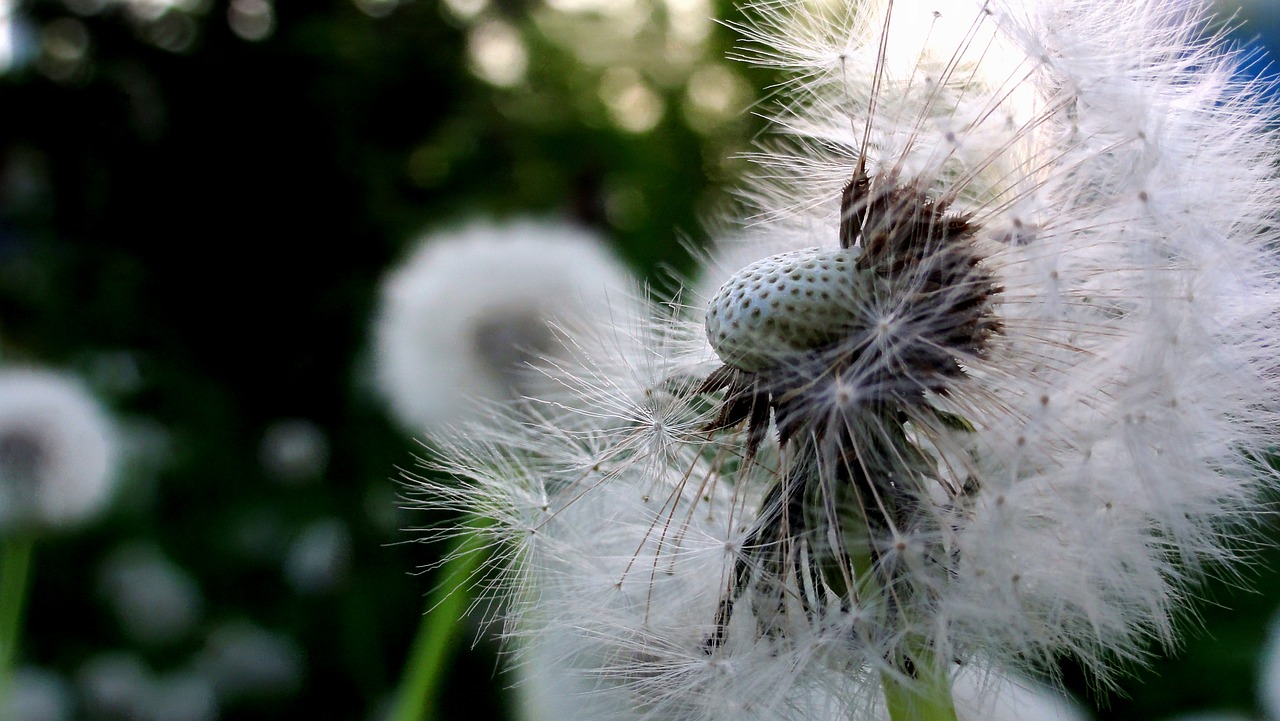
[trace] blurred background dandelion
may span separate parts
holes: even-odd
[[[594,238],[608,289],[625,286],[624,274],[666,290],[710,232],[704,223],[726,205],[760,122],[749,110],[772,82],[768,74],[724,59],[734,34],[712,18],[732,20],[736,10],[725,0],[136,0],[0,0],[0,362],[6,368],[49,367],[75,378],[110,416],[113,498],[77,524],[29,523],[3,540],[32,546],[6,720],[137,719],[164,721],[303,718],[390,719],[420,617],[438,577],[416,573],[445,551],[404,530],[438,521],[398,511],[397,467],[411,467],[420,418],[449,421],[445,409],[425,409],[407,420],[385,402],[388,381],[375,370],[374,330],[384,278],[422,244],[474,221],[536,223],[547,235]],[[1190,711],[1216,711],[1263,720],[1280,681],[1259,682],[1266,631],[1280,599],[1280,553],[1265,552],[1243,583],[1203,588],[1200,625],[1181,652],[1137,672],[1123,693],[1094,697],[1100,719],[1159,719]],[[515,718],[515,701],[494,649],[475,621],[461,624],[435,708],[436,718]],[[0,472],[8,483],[45,458],[21,443],[63,443],[31,433],[5,435],[4,386],[0,384]],[[1280,54],[1280,12],[1265,0],[1240,9],[1239,42]],[[416,318],[477,322],[466,298],[415,308]],[[499,374],[466,382],[519,393],[519,382]]]

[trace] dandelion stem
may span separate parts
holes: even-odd
[[[887,709],[891,721],[958,721],[951,692],[951,680],[945,668],[939,664],[935,655],[925,642],[907,656],[896,659],[896,672],[883,671],[881,678]],[[849,561],[860,580],[860,592],[869,593],[875,584],[871,555],[866,553],[853,553]]]
[[[951,692],[950,677],[930,652],[917,653],[913,661],[914,679],[909,683],[904,683],[900,677],[886,673],[880,674],[890,721],[958,721]]]
[[[26,535],[4,542],[0,555],[0,709],[7,708],[13,667],[17,657],[17,650],[22,628],[22,622],[34,544],[33,540]]]
[[[940,662],[928,640],[916,636],[907,640],[905,648],[891,659],[894,669],[881,671],[881,680],[890,721],[958,721],[951,690],[951,679],[944,664]],[[877,588],[879,579],[870,554],[855,553],[850,560],[861,581],[860,592],[869,595],[884,591]]]
[[[413,642],[390,721],[426,721],[436,718],[438,694],[446,674],[448,658],[454,649],[461,626],[458,622],[470,601],[470,580],[484,558],[482,537],[477,531],[490,523],[487,519],[473,518],[466,523],[465,533],[456,537],[447,554],[447,562],[439,571],[440,581],[432,593]]]

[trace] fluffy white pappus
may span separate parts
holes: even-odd
[[[870,532],[870,546],[919,548],[896,561],[895,577],[921,605],[897,610],[899,624],[931,625],[929,646],[962,659],[973,652],[1014,664],[1074,655],[1105,682],[1113,664],[1142,660],[1145,638],[1168,640],[1187,583],[1234,555],[1226,541],[1254,522],[1275,475],[1261,460],[1275,445],[1280,392],[1274,350],[1280,317],[1275,207],[1277,146],[1269,106],[1233,73],[1237,61],[1191,4],[1148,1],[878,2],[851,4],[843,15],[825,16],[797,2],[755,5],[742,57],[792,73],[780,87],[776,122],[781,138],[757,157],[765,171],[746,193],[759,209],[749,234],[754,243],[776,232],[778,255],[802,246],[860,251],[859,272],[898,281],[844,302],[845,325],[805,380],[805,409],[774,400],[774,420],[800,428],[847,428],[840,433],[861,450],[818,450],[833,459],[829,487],[840,487],[842,456],[865,464],[873,438],[904,434],[897,443],[925,453],[923,468],[907,457],[886,465],[933,478],[904,494],[911,511]],[[888,381],[903,423],[871,418],[864,397]],[[777,368],[751,381],[787,391],[799,359],[780,354]],[[817,382],[833,372],[856,383]],[[940,367],[928,346],[952,360]]]
[[[642,719],[653,717],[642,707],[620,704],[618,696],[600,692],[601,682],[591,669],[583,667],[584,655],[578,635],[560,633],[524,649],[516,673],[517,717],[525,721],[584,721]],[[1091,715],[1076,702],[1055,689],[1039,682],[1015,676],[995,676],[966,668],[956,674],[953,686],[958,721],[1090,721]],[[821,702],[815,694],[808,705],[808,721],[843,721],[848,718],[842,704],[833,698]],[[868,721],[889,721],[889,715],[881,706],[868,713]],[[759,718],[758,714],[748,714],[746,718]]]
[[[9,533],[62,528],[81,522],[102,509],[110,498],[116,480],[117,442],[115,431],[104,410],[78,379],[44,369],[0,369],[0,532]]]
[[[587,230],[562,222],[526,219],[503,222],[477,221],[426,235],[417,249],[384,280],[373,330],[376,387],[398,421],[413,434],[476,416],[485,401],[503,401],[526,393],[525,383],[538,376],[526,373],[528,366],[555,346],[553,323],[607,323],[610,298],[621,298],[633,292],[629,272],[609,253],[604,239]]]
[[[1280,442],[1280,261],[1275,223],[1277,139],[1258,89],[1234,79],[1235,58],[1191,5],[1148,0],[867,1],[832,10],[801,2],[766,2],[749,8],[741,57],[791,73],[777,89],[774,139],[756,156],[762,170],[744,193],[757,211],[737,240],[725,242],[707,272],[728,280],[705,288],[706,338],[680,318],[632,316],[578,345],[575,358],[552,366],[550,392],[442,441],[434,467],[454,480],[418,482],[423,506],[484,516],[497,574],[486,588],[519,652],[559,654],[593,704],[625,718],[740,719],[874,718],[904,690],[933,700],[949,691],[964,709],[962,677],[982,668],[995,680],[1073,657],[1105,685],[1125,666],[1144,661],[1150,640],[1169,642],[1188,590],[1204,573],[1227,568],[1277,480],[1264,459]]]
[[[431,465],[454,476],[452,484],[439,487],[424,479],[422,505],[463,508],[495,522],[473,529],[488,540],[490,567],[476,600],[502,621],[514,663],[528,676],[556,685],[557,691],[535,685],[528,689],[530,708],[559,709],[573,718],[684,718],[703,706],[710,713],[724,703],[713,690],[696,686],[710,674],[702,644],[715,632],[714,616],[749,519],[744,518],[740,500],[690,444],[659,466],[642,451],[615,453],[605,436],[555,432],[526,418],[510,418],[504,441],[479,451],[473,443],[479,427],[445,440]],[[757,648],[757,660],[767,663],[767,649]],[[521,428],[529,434],[521,443],[512,442]]]
[[[1088,721],[1092,716],[1076,702],[1056,689],[1036,681],[1015,676],[990,676],[966,669],[957,673],[953,687],[960,721]]]

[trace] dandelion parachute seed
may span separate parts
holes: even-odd
[[[1173,641],[1172,622],[1190,583],[1234,557],[1231,541],[1255,522],[1276,477],[1262,459],[1280,443],[1280,259],[1275,217],[1277,139],[1258,89],[1234,79],[1237,60],[1186,5],[1144,0],[864,1],[824,15],[801,1],[752,5],[742,59],[786,70],[773,119],[777,138],[755,155],[761,171],[746,191],[756,216],[718,252],[736,264],[697,316],[628,316],[574,337],[550,369],[552,391],[511,409],[510,417],[444,439],[435,465],[458,482],[422,484],[423,505],[491,515],[499,598],[517,649],[555,650],[572,683],[621,717],[711,719],[956,719],[952,685],[982,669],[999,677],[1073,657],[1106,684],[1127,664],[1143,661],[1149,640]]]

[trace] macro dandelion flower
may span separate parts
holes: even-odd
[[[771,118],[776,132],[755,156],[760,171],[743,194],[755,211],[707,269],[724,281],[684,312],[642,314],[570,341],[545,396],[514,406],[508,418],[446,438],[432,464],[457,480],[420,485],[424,504],[486,515],[500,573],[491,585],[516,654],[555,653],[594,702],[642,718],[739,719],[873,718],[955,720],[963,677],[1049,672],[1058,658],[1073,658],[1105,685],[1125,666],[1145,660],[1148,641],[1173,642],[1173,621],[1194,581],[1234,559],[1231,541],[1255,523],[1275,475],[1263,459],[1277,444],[1280,241],[1274,228],[1276,139],[1257,89],[1234,76],[1238,61],[1190,4],[1135,0],[945,2],[869,0],[821,10],[802,2],[762,3],[749,8],[740,58],[784,71]]]
[[[603,240],[586,230],[564,223],[526,219],[501,223],[478,221],[425,237],[416,251],[384,280],[380,307],[373,327],[377,388],[397,419],[413,433],[463,419],[479,399],[502,401],[521,394],[525,367],[553,342],[552,323],[563,317],[599,317],[608,312],[610,295],[624,293],[630,282],[626,270],[608,253]]]

